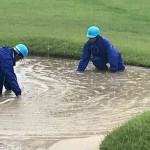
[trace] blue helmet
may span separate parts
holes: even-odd
[[[100,34],[100,29],[99,28],[95,26],[92,26],[88,28],[87,33],[87,37],[90,38],[94,38]]]
[[[28,51],[27,47],[23,44],[19,44],[14,47],[14,48],[18,50],[23,56],[24,57],[26,57],[28,55]]]

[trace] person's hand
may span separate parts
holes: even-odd
[[[17,98],[21,98],[21,95],[17,95]]]
[[[80,71],[76,70],[78,74],[79,73],[83,73],[83,71]]]

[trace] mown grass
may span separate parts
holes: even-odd
[[[45,56],[49,57],[50,56],[61,57],[68,58],[77,59],[81,52],[81,51],[78,51],[79,48],[81,50],[81,44],[77,43],[78,42],[73,42],[69,40],[67,41],[63,39],[57,39],[41,37],[25,37],[23,38],[13,38],[13,40],[10,38],[4,39],[0,39],[0,43],[5,43],[5,45],[7,45],[14,46],[18,41],[22,43],[26,43],[27,47],[28,45],[29,50],[31,49],[33,50],[29,51],[30,55],[41,56]]]
[[[150,53],[149,49],[150,45],[150,29],[149,31],[150,23],[150,1],[148,0],[97,0],[90,1],[84,0],[0,0],[0,45],[14,46],[18,43],[23,43],[27,45],[29,49],[29,55],[50,56],[54,56],[70,58],[79,58],[83,44],[87,40],[86,35],[86,31],[89,26],[94,25],[100,26],[101,34],[107,37],[119,50],[123,55],[126,64],[150,67]],[[124,125],[118,129],[114,130],[112,134],[108,135],[101,145],[101,150],[146,150],[150,149],[149,140],[149,130],[150,132],[149,123],[150,113],[148,112]]]
[[[150,32],[149,28],[150,24],[150,10],[149,8],[150,4],[150,0],[135,0],[131,2],[130,0],[124,0],[120,1],[116,0],[98,0],[92,1],[82,0],[63,0],[59,1],[53,0],[35,0],[37,1],[29,0],[0,0],[0,45],[7,45],[13,46],[19,42],[23,42],[28,46],[30,50],[30,54],[41,53],[46,56],[47,54],[52,55],[58,56],[79,58],[81,51],[82,46],[87,39],[85,35],[88,27],[92,25],[98,25],[101,29],[101,34],[107,37],[122,53],[126,64],[145,66],[150,67],[150,54],[149,50],[150,44]],[[47,50],[48,46],[50,48]]]
[[[150,112],[147,111],[139,115],[126,123],[120,127],[115,129],[109,134],[106,136],[104,142],[103,140],[100,146],[100,150],[150,150]]]

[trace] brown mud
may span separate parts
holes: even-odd
[[[76,68],[78,64],[78,61],[73,60],[49,58],[29,57],[25,61],[19,62],[15,68],[19,84],[22,90],[22,94],[21,98],[16,98],[13,92],[3,91],[3,95],[0,99],[0,150],[49,150],[52,145],[58,141],[65,139],[78,138],[101,135],[105,135],[117,126],[143,111],[149,109],[150,105],[150,69],[138,67],[127,66],[126,71],[114,73],[114,74],[106,72],[97,72],[91,63],[89,65],[87,69],[84,73],[77,73]]]

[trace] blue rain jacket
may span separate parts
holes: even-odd
[[[7,86],[17,95],[15,96],[21,95],[21,90],[18,84],[16,74],[14,72],[15,60],[14,62],[13,55],[13,48],[10,48],[6,46],[2,46],[4,47],[0,47],[0,93],[2,93],[4,82],[7,82]]]
[[[79,63],[77,71],[84,71],[86,68],[88,64],[91,57],[92,55],[92,60],[94,65],[96,66],[94,62],[96,60],[101,60],[98,62],[100,62],[105,65],[104,67],[100,67],[103,68],[100,70],[106,70],[106,64],[107,63],[111,64],[110,65],[110,68],[109,68],[111,72],[115,72],[119,70],[124,70],[125,68],[125,66],[124,66],[121,54],[119,52],[116,47],[113,46],[111,42],[110,42],[103,36],[98,36],[95,42],[93,43],[91,43],[88,41],[85,43],[83,48],[81,57]]]

